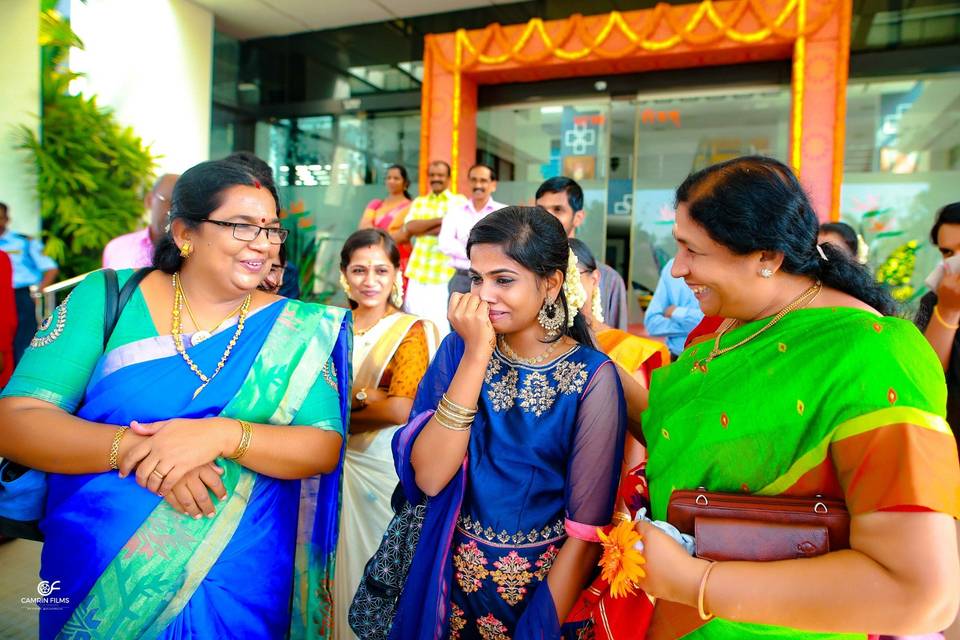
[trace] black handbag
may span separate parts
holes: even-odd
[[[46,474],[6,459],[0,459],[0,538],[18,538],[39,541],[43,541],[43,536],[39,523],[46,497]],[[144,277],[154,268],[144,268],[135,272],[120,291],[116,271],[104,268],[105,292],[103,349],[105,349],[123,309]]]
[[[399,484],[392,495],[391,502],[395,515],[390,522],[377,550],[365,566],[363,577],[349,609],[348,621],[351,628],[360,640],[386,640],[390,631],[400,594],[406,580],[421,533],[426,509],[426,500],[414,506],[405,499],[402,489]]]

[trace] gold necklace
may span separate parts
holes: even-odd
[[[194,399],[224,367],[231,352],[243,330],[252,297],[249,293],[241,306],[236,330],[219,361],[213,373],[209,376],[205,375],[193,361],[185,349],[182,335],[181,316],[184,300],[179,284],[177,272],[173,275],[174,295],[174,300],[172,312],[172,335],[176,349],[194,374],[198,376],[202,383],[193,393]]]
[[[212,328],[208,331],[201,328],[194,315],[185,292],[182,287],[182,281],[175,273],[175,285],[178,290],[189,317],[195,329],[190,339],[191,346],[195,346],[208,339],[219,329],[221,325],[240,311],[244,303],[242,303],[235,309],[228,314]]]
[[[377,326],[379,322],[389,315],[391,315],[390,313],[386,313],[378,319],[369,327],[365,329],[361,330],[357,329],[355,324],[353,333],[355,337],[362,337]]]
[[[707,364],[714,359],[745,344],[771,328],[791,312],[809,304],[818,296],[822,289],[822,283],[818,280],[814,284],[785,306],[762,327],[751,335],[728,347],[720,348],[720,340],[736,323],[731,323],[719,331],[715,340],[713,348],[707,357],[695,362],[692,371],[698,370],[707,373]]]
[[[531,358],[523,358],[513,350],[507,342],[505,336],[501,335],[497,337],[497,342],[500,349],[508,358],[519,364],[532,365],[536,365],[546,360],[554,351],[561,340],[559,340],[549,343],[546,349],[538,356]]]

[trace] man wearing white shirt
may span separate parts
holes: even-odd
[[[461,206],[451,208],[443,220],[438,239],[438,249],[447,255],[455,272],[448,286],[448,292],[469,293],[470,287],[469,266],[470,262],[466,252],[466,247],[470,232],[475,224],[487,215],[506,206],[493,200],[492,195],[496,190],[497,184],[495,169],[479,162],[468,170],[468,177],[471,187],[470,199]]]

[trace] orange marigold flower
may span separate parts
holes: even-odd
[[[598,528],[597,532],[603,547],[603,552],[599,565],[602,569],[601,576],[610,586],[611,595],[617,598],[636,594],[637,586],[636,582],[647,575],[641,566],[645,563],[645,559],[640,551],[635,548],[635,543],[641,540],[641,535],[635,531],[633,522],[627,521],[622,521],[612,528],[608,535]]]

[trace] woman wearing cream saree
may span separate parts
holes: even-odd
[[[354,374],[351,426],[345,454],[340,538],[351,541],[338,547],[335,579],[336,637],[346,640],[356,637],[346,623],[350,605],[362,578],[365,564],[375,552],[392,517],[391,497],[399,479],[394,469],[391,443],[394,434],[407,420],[419,382],[424,376],[438,345],[437,330],[431,322],[398,311],[402,304],[402,286],[399,250],[389,235],[380,229],[364,229],[354,233],[347,239],[341,252],[342,285],[354,309],[354,345],[352,358]]]
[[[282,299],[257,290],[287,233],[279,226],[277,192],[236,165],[208,161],[188,170],[179,181],[173,195],[170,231],[156,250],[155,267],[130,299],[104,347],[104,277],[98,272],[85,279],[39,331],[0,400],[0,455],[48,473],[41,579],[58,582],[60,603],[40,610],[40,638],[260,638],[321,636],[329,632],[329,582],[336,542],[338,473],[349,380],[349,327],[345,311]],[[132,272],[119,272],[121,286]]]

